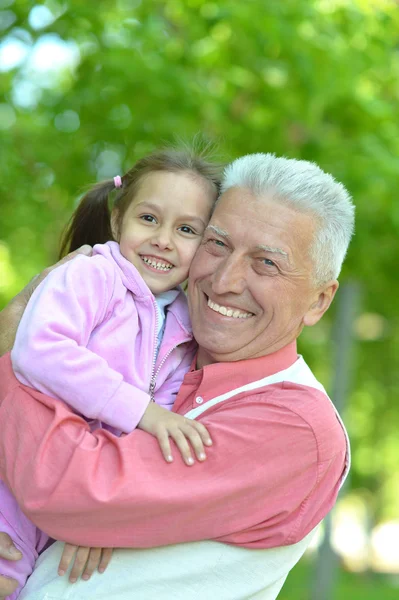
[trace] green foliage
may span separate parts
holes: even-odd
[[[55,258],[61,230],[84,186],[98,178],[110,177],[130,167],[137,158],[175,135],[188,139],[200,131],[219,142],[226,159],[252,152],[267,151],[313,160],[345,184],[353,194],[357,208],[357,230],[340,281],[355,279],[364,287],[362,313],[370,318],[357,323],[358,340],[347,416],[354,447],[353,487],[368,487],[375,495],[375,517],[397,516],[398,460],[399,334],[397,312],[399,285],[396,269],[399,228],[399,204],[394,200],[399,170],[399,39],[399,10],[395,0],[273,0],[267,1],[207,0],[127,0],[87,2],[46,0],[41,6],[29,1],[0,0],[0,26],[3,30],[3,43],[0,49],[0,128],[0,210],[0,301],[3,305],[31,276]],[[305,333],[301,346],[318,374],[328,383],[331,376],[330,345],[333,309],[320,325]],[[29,59],[50,35],[77,53],[74,64],[64,67],[55,53],[53,72],[36,70]],[[7,71],[1,53],[12,38],[28,50],[28,59]],[[38,7],[52,21],[45,25],[37,21]]]
[[[337,581],[334,582],[334,590],[330,598],[337,600],[396,600],[398,596],[397,582],[385,576],[368,573],[364,575],[354,574],[342,571],[339,576]],[[316,566],[313,562],[305,558],[300,561],[290,573],[282,590],[278,597],[278,600],[309,600],[309,591]]]

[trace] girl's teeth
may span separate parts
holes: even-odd
[[[174,266],[172,265],[169,266],[164,263],[156,262],[144,257],[142,257],[143,262],[159,270],[165,271],[169,271]]]

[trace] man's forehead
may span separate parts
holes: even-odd
[[[257,243],[254,241],[253,245],[253,249],[256,250],[273,253],[281,255],[288,260],[289,256],[287,251],[279,247],[266,244]],[[211,232],[219,236],[228,240],[230,239],[229,232],[225,230],[218,226],[213,224],[208,224],[207,231]]]

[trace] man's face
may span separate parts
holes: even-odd
[[[313,283],[313,266],[309,253],[315,230],[315,223],[313,218],[274,201],[268,196],[258,198],[246,189],[232,188],[221,196],[190,269],[189,286],[189,303],[194,335],[199,345],[198,367],[214,362],[227,362],[259,357],[275,352],[297,338],[304,325],[312,325],[318,321],[330,305],[338,285],[335,280],[317,289]]]

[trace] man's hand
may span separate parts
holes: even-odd
[[[81,575],[84,580],[89,580],[95,569],[102,573],[105,571],[112,557],[113,548],[97,548],[81,547],[67,543],[66,542],[58,569],[58,575],[63,576],[71,564],[72,559],[74,559],[73,567],[69,576],[69,581],[74,584]]]
[[[20,551],[15,547],[10,537],[5,533],[0,533],[0,557],[5,560],[16,561],[21,559],[22,555]],[[0,600],[5,600],[8,596],[12,594],[18,586],[18,582],[14,579],[6,577],[0,576]]]
[[[32,294],[35,289],[52,270],[70,260],[80,254],[90,256],[92,252],[91,246],[85,245],[65,257],[54,265],[46,269],[34,277],[20,293],[12,299],[9,303],[0,313],[0,356],[11,350],[13,346],[17,329],[23,313]]]
[[[143,416],[138,424],[139,428],[155,436],[158,440],[163,456],[168,463],[173,461],[169,437],[173,439],[177,446],[185,463],[189,466],[193,465],[194,461],[190,447],[189,442],[194,450],[197,460],[202,461],[207,460],[204,445],[211,446],[212,442],[210,435],[206,427],[197,421],[188,419],[182,416],[167,410],[154,402],[150,402]]]

